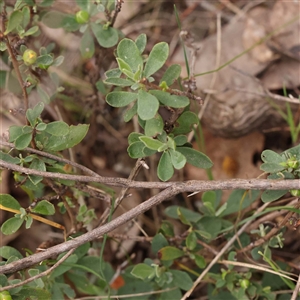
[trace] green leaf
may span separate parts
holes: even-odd
[[[280,163],[285,161],[285,159],[279,154],[271,150],[264,150],[261,155],[261,159],[266,163],[275,163],[280,164]]]
[[[98,24],[92,23],[91,26],[93,32],[98,42],[102,47],[107,48],[113,47],[113,46],[117,44],[119,37],[118,32],[115,28],[111,27],[107,27],[107,28],[100,24]]]
[[[38,57],[37,58],[35,63],[39,66],[39,68],[43,69],[47,69],[53,62],[53,60],[54,60],[52,55],[48,54],[44,55],[42,55]]]
[[[189,250],[194,250],[196,248],[197,244],[197,236],[195,232],[194,231],[190,231],[188,235],[185,242],[186,242],[186,245]]]
[[[145,33],[141,34],[136,38],[135,43],[140,53],[142,54],[146,46],[147,41],[147,37]]]
[[[250,206],[258,197],[260,193],[259,191],[255,190],[253,190],[247,193],[245,190],[234,190],[229,196],[226,202],[227,203],[227,207],[226,208],[220,216],[225,216],[233,213],[238,212]],[[246,196],[243,194],[246,193]]]
[[[158,140],[152,138],[147,136],[140,136],[139,138],[141,142],[143,142],[144,145],[150,149],[154,150],[158,150],[162,145],[163,147],[163,143]]]
[[[168,152],[164,152],[160,158],[157,170],[157,174],[160,180],[165,181],[169,180],[173,175],[174,174],[174,170],[172,164],[171,158],[169,153]]]
[[[156,135],[162,133],[164,126],[163,120],[160,115],[157,114],[154,118],[151,119],[146,121],[145,128],[145,134],[148,136],[158,136]]]
[[[183,168],[185,165],[187,160],[186,159],[184,155],[183,155],[179,152],[172,149],[169,149],[169,151],[171,158],[172,164],[174,167],[174,168],[178,170]]]
[[[28,25],[30,21],[30,8],[27,6],[26,6],[22,8],[23,19],[22,22],[21,27],[25,29]]]
[[[178,146],[182,146],[188,142],[187,137],[184,135],[179,135],[175,137],[174,136],[174,141],[177,147]]]
[[[23,134],[22,128],[21,126],[13,125],[9,127],[9,142],[14,142],[19,136]]]
[[[153,253],[156,253],[162,248],[169,245],[168,241],[167,240],[162,234],[163,233],[157,233],[153,238],[151,244],[151,248]]]
[[[201,255],[195,254],[195,262],[198,267],[202,269],[206,267],[206,263],[205,258]]]
[[[160,81],[160,85],[163,81],[166,82],[167,86],[171,86],[174,82],[180,76],[181,72],[181,66],[177,64],[173,64],[175,65],[172,65],[167,69],[162,78]]]
[[[59,56],[55,58],[52,64],[52,66],[60,66],[63,62],[64,61],[64,57],[63,56]],[[53,73],[51,74],[55,74],[57,73]]]
[[[68,135],[59,137],[53,136],[50,137],[47,145],[46,146],[47,149],[53,151],[61,151],[66,149],[71,148],[80,143],[87,133],[89,126],[90,125],[83,124],[79,124],[76,126],[72,126],[74,125],[69,126],[70,130]]]
[[[36,130],[39,131],[45,131],[46,127],[47,129],[47,124],[42,122],[40,123],[38,123],[37,127],[36,125]]]
[[[176,127],[173,129],[172,133],[175,135],[184,134],[188,133],[192,130],[194,125],[198,125],[199,124],[199,120],[197,115],[189,111],[185,111],[187,112],[183,112],[181,116],[177,119],[176,123]]]
[[[87,59],[88,59],[94,56],[95,50],[94,40],[89,28],[88,28],[83,35],[80,44],[80,50],[82,58]]]
[[[119,58],[120,58],[129,65],[133,73],[137,71],[139,67],[139,65],[143,65],[143,60],[139,50],[136,44],[136,43],[129,39],[125,38],[126,39],[121,40],[117,48],[117,54]]]
[[[0,159],[6,162],[13,164],[18,164],[20,163],[20,159],[16,157],[13,157],[10,155],[1,151],[0,152]]]
[[[159,103],[156,97],[155,97],[149,93],[141,89],[140,89],[138,93],[138,104],[137,112],[139,116],[142,120],[148,120],[154,118],[157,112],[159,107]]]
[[[170,206],[165,209],[165,214],[170,217],[175,219],[179,219],[178,213],[178,209],[180,209],[180,213],[185,217],[185,219],[189,221],[189,222],[196,223],[202,218],[202,215],[199,213],[177,205],[172,205],[174,206]]]
[[[147,60],[144,71],[144,76],[147,78],[153,74],[161,68],[165,63],[168,57],[169,53],[169,48],[167,43],[163,42],[156,44],[152,49]]]
[[[41,160],[37,158],[34,158],[30,165],[30,169],[32,169],[40,171],[46,171],[46,167],[44,162]],[[34,185],[36,185],[43,180],[43,178],[42,176],[34,175],[29,175],[29,178]]]
[[[122,107],[127,105],[137,99],[138,95],[139,94],[129,92],[117,91],[116,92],[112,92],[107,94],[106,98],[106,102],[110,105],[114,107]]]
[[[177,270],[170,270],[173,276],[173,284],[183,290],[187,291],[192,288],[193,284],[193,282],[189,275],[185,272]]]
[[[32,27],[25,32],[24,35],[25,36],[29,36],[35,34],[39,29],[39,27],[38,26],[34,26]]]
[[[32,209],[31,210],[32,212],[44,215],[51,215],[55,214],[55,209],[53,204],[46,200],[41,200],[43,201],[39,201],[37,205]]]
[[[17,210],[19,210],[21,206],[20,205],[18,201],[15,198],[8,194],[0,194],[0,204],[5,207]]]
[[[44,109],[44,103],[42,102],[38,102],[33,109],[29,108],[26,112],[26,116],[31,125],[31,126],[35,126],[36,123],[38,118],[39,118],[41,114]]]
[[[137,102],[135,102],[133,106],[125,111],[125,112],[123,117],[125,122],[127,122],[131,120],[134,116],[135,115],[137,114]]]
[[[158,90],[150,90],[149,92],[155,96],[163,105],[168,106],[175,108],[182,108],[188,106],[190,102],[188,98],[184,96],[171,95],[170,93]]]
[[[206,155],[201,152],[191,148],[185,147],[177,147],[176,150],[185,156],[187,160],[187,162],[195,166],[196,167],[206,169],[211,168],[213,165],[212,161]]]
[[[128,155],[132,158],[136,159],[137,158],[141,158],[145,156],[143,150],[145,146],[143,142],[139,141],[140,142],[135,142],[131,143],[127,149]]]
[[[155,273],[155,269],[152,267],[146,264],[142,263],[135,265],[131,272],[132,275],[143,280],[153,277]]]
[[[14,217],[7,220],[2,224],[1,229],[2,233],[5,235],[9,235],[15,233],[22,225],[24,221],[24,219]]]
[[[270,173],[276,173],[284,170],[285,168],[285,167],[276,163],[263,163],[262,165],[261,163],[260,169],[265,172]]]
[[[50,134],[54,136],[64,136],[68,134],[70,130],[69,127],[69,125],[62,121],[53,121],[55,122],[48,123],[45,131]]]
[[[61,28],[62,26],[63,21],[66,16],[67,15],[58,11],[54,11],[54,10],[52,11],[48,11],[42,18],[42,22],[47,26],[51,28]]]
[[[131,144],[135,142],[140,142],[140,141],[139,137],[143,136],[141,133],[133,132],[129,134],[128,139],[128,143]]]
[[[161,260],[173,260],[178,258],[184,256],[184,252],[181,250],[175,247],[170,246],[166,246],[158,251],[158,258]]]
[[[118,65],[119,69],[123,72],[127,70],[127,71],[132,73],[133,74],[129,77],[131,78],[131,77],[133,78],[134,76],[133,71],[130,65],[122,59],[118,57],[119,58],[116,58]],[[125,72],[124,74],[126,74]]]
[[[1,247],[0,248],[0,257],[2,257],[7,260],[12,256],[16,257],[20,259],[23,258],[22,254],[17,250],[13,247],[9,246],[3,246]]]
[[[105,84],[119,86],[124,87],[131,86],[134,82],[131,80],[126,79],[122,78],[117,78],[109,77],[111,78],[107,78],[104,82]]]
[[[116,77],[120,77],[122,72],[121,71],[119,68],[113,68],[115,69],[111,69],[105,72],[105,74],[106,78],[110,78],[111,77],[115,78]]]
[[[23,15],[21,11],[18,10],[13,12],[12,13],[9,17],[7,25],[6,30],[4,33],[4,35],[6,35],[12,31],[18,26],[20,25],[23,19]]]
[[[50,280],[52,280],[57,277],[63,274],[69,270],[73,268],[73,264],[75,264],[78,260],[78,258],[76,254],[73,254],[67,258],[64,262],[64,263],[58,266],[50,275]]]
[[[30,143],[32,139],[32,133],[25,133],[27,134],[23,134],[18,137],[15,142],[15,146],[17,150],[22,150],[26,148]]]
[[[204,216],[204,217],[200,219],[201,220],[197,222],[197,227],[201,230],[208,233],[211,237],[212,238],[213,238],[217,237],[220,232],[222,228],[222,221],[220,218],[212,216]],[[203,236],[202,233],[201,231],[201,236]]]
[[[76,17],[76,15],[71,14],[73,15],[68,14],[70,15],[64,15],[64,16],[61,21],[60,26],[59,28],[63,28],[65,30],[70,32],[79,30],[81,25],[77,22]]]
[[[271,202],[276,200],[280,198],[285,195],[288,191],[289,190],[267,190],[263,192],[261,196],[261,200],[265,203],[267,202]]]

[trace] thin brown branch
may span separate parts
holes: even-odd
[[[135,181],[122,178],[105,177],[97,176],[69,175],[70,174],[55,173],[40,171],[23,167],[10,163],[4,161],[0,159],[0,167],[22,173],[28,175],[36,175],[49,178],[61,179],[82,182],[95,182],[102,183],[107,185],[131,188],[164,189],[184,184],[184,188],[182,192],[190,192],[216,190],[232,190],[236,189],[257,190],[281,190],[300,189],[300,179],[284,180],[254,179],[242,179],[220,180],[207,181],[201,180],[193,180],[182,182],[151,182]]]
[[[159,204],[163,201],[176,195],[182,191],[182,188],[184,191],[184,184],[179,184],[167,188],[158,194],[152,197],[146,201],[142,203],[120,216],[108,223],[91,231],[80,236],[63,243],[47,249],[43,252],[37,253],[27,257],[0,267],[0,274],[13,273],[24,269],[50,258],[51,257],[80,246],[81,245],[99,238],[105,234],[110,232],[118,227],[135,218],[141,214],[148,210],[152,207]]]
[[[31,282],[35,280],[50,274],[50,273],[65,261],[75,250],[75,248],[74,248],[70,250],[64,256],[51,267],[45,271],[29,278],[25,280],[18,283],[0,288],[0,292],[7,290],[9,290],[17,287],[22,286]]]

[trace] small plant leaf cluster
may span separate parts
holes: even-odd
[[[129,144],[128,151],[129,156],[133,158],[138,158],[150,156],[158,152],[162,153],[157,168],[157,175],[161,180],[166,181],[170,179],[174,173],[174,169],[178,170],[183,168],[187,162],[199,168],[208,168],[212,167],[212,162],[206,155],[192,148],[185,135],[191,131],[194,125],[198,125],[199,121],[197,117],[193,112],[189,111],[190,100],[184,93],[170,88],[171,85],[179,78],[182,68],[178,65],[172,65],[167,69],[159,83],[159,85],[155,85],[153,75],[162,68],[168,58],[169,50],[167,43],[163,42],[155,44],[147,58],[143,54],[147,40],[145,34],[141,34],[135,41],[126,38],[120,41],[116,50],[118,68],[107,71],[104,83],[121,88],[130,88],[130,91],[116,90],[107,94],[106,99],[107,103],[114,107],[121,107],[130,106],[124,115],[124,120],[127,122],[137,115],[139,123],[143,130],[144,134],[134,132],[129,135],[128,140]],[[164,117],[165,114],[170,114],[169,118]]]
[[[271,174],[267,177],[270,179],[300,179],[300,145],[289,149],[280,154],[270,150],[266,150],[262,152],[261,156],[263,163],[260,168],[265,172]],[[270,202],[278,199],[284,195],[289,191],[287,190],[266,190],[262,195],[262,200],[265,202]],[[290,193],[294,196],[300,196],[300,186],[298,190],[290,190]]]
[[[56,121],[48,123],[43,122],[40,116],[44,108],[44,104],[40,102],[32,109],[27,109],[26,116],[30,124],[23,126],[12,125],[9,130],[10,137],[9,141],[15,144],[16,149],[21,150],[27,147],[32,143],[39,149],[50,152],[53,151],[61,151],[65,149],[71,148],[80,143],[87,133],[89,126],[84,124],[80,124],[76,126],[71,125],[71,126],[62,121]]]

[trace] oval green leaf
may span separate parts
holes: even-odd
[[[172,149],[169,149],[169,151],[171,158],[172,164],[174,167],[174,168],[178,170],[183,168],[185,165],[187,160],[184,155],[177,151]]]
[[[162,260],[173,260],[177,258],[182,257],[184,254],[185,253],[181,250],[175,247],[170,246],[166,246],[158,251],[158,258]]]
[[[22,225],[24,221],[24,219],[14,217],[7,220],[2,224],[1,229],[2,233],[5,235],[9,235],[15,233]]]
[[[192,112],[188,111],[187,111],[183,113],[182,114],[177,120],[176,125],[177,126],[173,129],[172,133],[175,135],[185,134],[190,132],[192,129],[194,125],[198,125],[199,124],[199,120],[197,116],[197,115]]]
[[[87,29],[82,37],[80,44],[80,50],[82,58],[87,59],[91,59],[89,58],[93,57],[95,50],[94,40],[92,35],[89,29]]]
[[[187,160],[187,162],[199,168],[207,169],[212,167],[214,165],[213,164],[209,157],[204,154],[201,152],[191,148],[185,147],[177,147],[176,150],[185,156]]]
[[[69,130],[69,125],[62,121],[55,121],[48,124],[47,123],[47,127],[45,131],[50,134],[54,136],[64,136],[68,134],[70,129]]]
[[[32,133],[30,132],[31,133],[26,133],[21,135],[17,138],[15,142],[15,146],[17,150],[22,150],[26,148],[30,143],[32,138]]]
[[[141,34],[136,38],[135,43],[140,53],[142,54],[146,46],[147,41],[147,37],[145,33]]]
[[[41,200],[43,201],[38,202],[38,204],[31,210],[32,212],[44,215],[53,215],[55,213],[55,209],[53,204],[46,200]]]
[[[99,24],[92,23],[91,26],[93,32],[98,42],[102,47],[107,48],[113,47],[113,46],[117,44],[119,38],[118,33],[118,31],[114,28],[112,27],[104,28],[103,25]]]
[[[129,92],[117,91],[116,92],[112,92],[107,94],[106,98],[106,102],[110,105],[114,107],[122,107],[127,105],[137,99],[138,95],[139,94]]]
[[[165,63],[168,57],[169,53],[169,47],[167,43],[163,42],[156,44],[151,51],[145,66],[144,72],[144,76],[147,78],[153,74],[161,68]]]
[[[156,97],[145,91],[141,89],[140,89],[138,93],[138,105],[137,112],[139,116],[142,120],[149,120],[155,117],[159,107],[159,102]]]
[[[104,82],[105,84],[118,86],[125,87],[130,86],[134,84],[134,82],[130,80],[122,78],[117,78],[109,77],[111,78],[107,78]]]
[[[8,194],[0,194],[0,204],[5,207],[17,210],[19,210],[21,206],[20,205],[18,201],[15,198]]]
[[[143,65],[143,60],[139,50],[136,44],[136,43],[129,39],[125,38],[126,39],[121,40],[117,48],[117,54],[119,58],[120,58],[130,66],[132,72],[135,73],[138,69],[139,65]]]
[[[139,139],[143,142],[144,146],[149,147],[147,148],[154,150],[158,150],[161,146],[165,145],[163,143],[158,140],[152,138],[147,136],[140,136]]]
[[[4,35],[6,35],[13,30],[19,25],[20,25],[23,19],[23,15],[21,11],[18,10],[13,12],[12,13],[9,17],[7,25],[6,30],[4,33]]]
[[[182,108],[187,106],[190,102],[188,98],[184,96],[172,95],[170,93],[158,90],[151,90],[150,93],[154,95],[163,105],[175,108]]]
[[[170,154],[168,152],[164,152],[160,158],[157,170],[157,174],[160,180],[165,181],[169,180],[173,175],[174,173],[174,169],[172,165]]]
[[[155,136],[158,134],[162,133],[164,127],[164,123],[163,120],[160,115],[156,115],[155,117],[151,119],[146,121],[145,128],[145,133],[146,135],[152,137],[150,136]]]
[[[138,142],[134,142],[130,144],[130,145],[127,149],[128,155],[132,158],[141,158],[145,156],[145,153],[144,155],[143,150],[145,146],[143,142],[139,141]]]
[[[160,81],[160,85],[164,80],[168,86],[171,86],[174,82],[180,76],[181,72],[181,66],[177,64],[173,64],[175,65],[172,65],[167,69],[162,78]]]
[[[143,263],[139,263],[141,264],[138,264],[132,269],[131,274],[136,277],[141,279],[144,280],[148,278],[151,278],[155,273],[155,269],[148,265]]]

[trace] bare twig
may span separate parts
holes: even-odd
[[[17,287],[22,286],[26,284],[40,278],[50,274],[50,273],[60,265],[75,251],[75,248],[74,248],[70,250],[64,256],[51,267],[45,271],[27,279],[16,284],[11,285],[0,288],[0,292],[7,290],[9,290]]]
[[[36,175],[49,178],[61,179],[82,182],[95,182],[102,183],[107,185],[131,188],[164,189],[171,187],[184,185],[184,188],[182,192],[188,192],[216,190],[232,190],[236,189],[257,190],[281,190],[300,189],[300,179],[283,180],[255,179],[242,179],[220,180],[207,181],[203,180],[193,180],[182,182],[151,182],[135,181],[122,178],[95,176],[71,175],[67,174],[46,172],[23,167],[10,163],[4,161],[0,159],[0,167],[16,171],[28,175]]]

